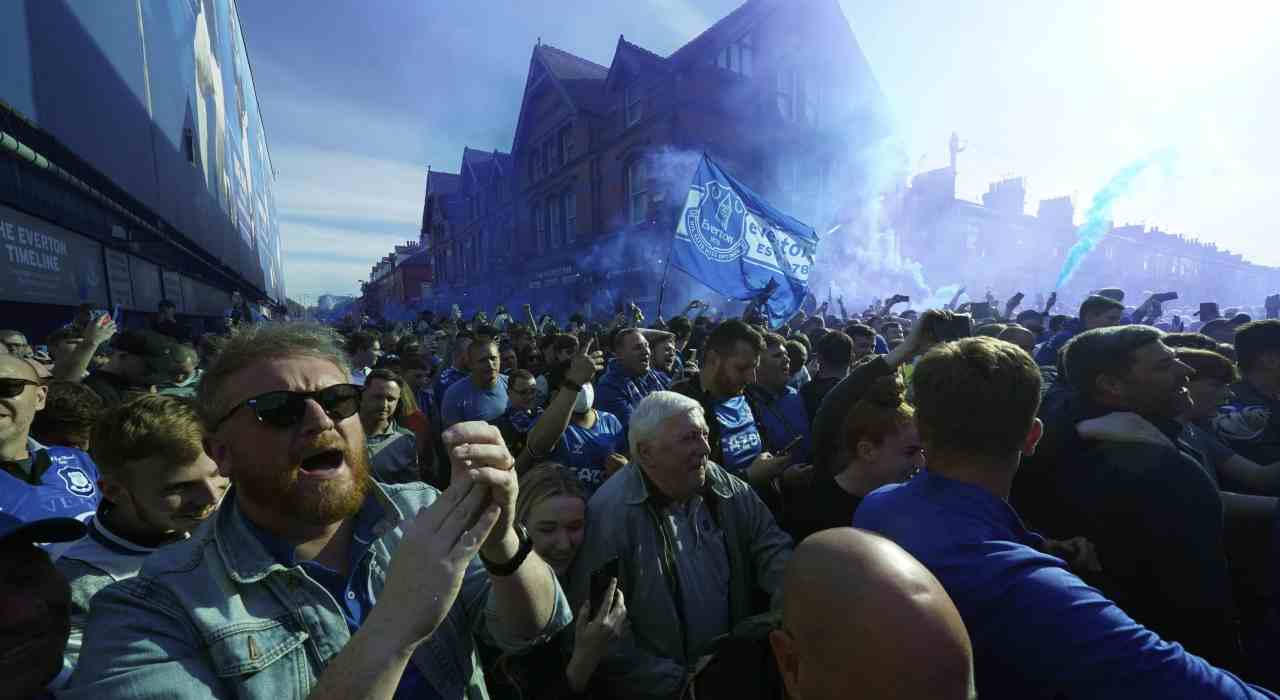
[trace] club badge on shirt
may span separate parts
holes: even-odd
[[[68,491],[76,496],[87,497],[93,496],[97,488],[94,483],[78,464],[67,464],[58,468],[57,473],[64,483]]]

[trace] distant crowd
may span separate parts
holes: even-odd
[[[337,326],[260,320],[235,304],[224,332],[194,336],[167,302],[144,327],[121,329],[108,313],[87,305],[46,338],[0,329],[0,696],[6,698],[758,698],[771,700],[1037,698],[1279,698],[1280,614],[1280,295],[1255,307],[1170,310],[1176,293],[1152,294],[1132,306],[1121,289],[1101,289],[1060,315],[1055,294],[1024,310],[1023,295],[900,312],[909,299],[896,295],[856,313],[810,298],[788,322],[771,327],[757,306],[723,318],[700,300],[650,323],[634,304],[607,319],[536,317],[533,306],[471,315],[422,313],[413,323],[350,318]]]

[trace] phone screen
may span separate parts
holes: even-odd
[[[620,561],[619,557],[614,557],[603,564],[591,574],[590,583],[590,617],[594,618],[604,602],[604,597],[606,593],[611,579],[619,579],[619,586],[621,586],[620,575]]]

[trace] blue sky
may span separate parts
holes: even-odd
[[[1217,243],[1263,263],[1280,265],[1275,218],[1280,182],[1280,44],[1273,37],[1280,24],[1280,3],[1224,0],[1208,5],[1180,0],[1074,0],[1064,3],[999,0],[841,0],[842,7],[896,115],[901,136],[916,170],[945,166],[947,139],[955,130],[969,146],[960,157],[960,196],[976,200],[992,180],[1015,175],[1026,176],[1030,200],[1071,194],[1081,212],[1092,193],[1128,163],[1168,147],[1178,154],[1172,172],[1153,174],[1115,208],[1118,223],[1143,222]],[[509,150],[531,49],[538,39],[608,66],[618,35],[665,56],[741,3],[737,0],[480,0],[313,0],[305,4],[241,0],[239,8],[275,166],[286,282],[290,296],[304,302],[323,292],[354,292],[373,264],[395,244],[418,237],[426,167],[456,171],[463,147]]]

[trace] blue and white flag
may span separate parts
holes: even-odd
[[[723,295],[740,300],[756,300],[767,293],[771,284],[774,288],[763,308],[775,328],[786,322],[799,308],[806,295],[808,276],[813,267],[818,240],[813,228],[777,210],[722,170],[704,154],[695,173],[677,229],[672,254],[674,264],[700,282]]]

